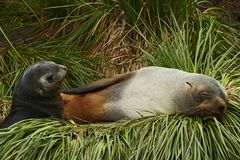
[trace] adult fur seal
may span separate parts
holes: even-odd
[[[223,116],[226,109],[227,93],[221,84],[216,80],[210,77],[200,74],[190,73],[179,70],[160,67],[148,67],[125,74],[116,76],[112,78],[103,79],[82,87],[64,91],[62,91],[61,95],[65,104],[64,109],[64,115],[65,119],[72,119],[75,121],[80,123],[86,121],[94,122],[109,121],[115,121],[124,118],[134,119],[143,116],[151,115],[154,112],[159,112],[167,114],[181,113],[193,115],[200,115],[205,116],[209,115],[218,116]]]
[[[0,127],[2,128],[7,127],[23,119],[36,118],[50,117],[51,116],[62,119],[63,115],[63,103],[59,91],[59,87],[65,77],[67,72],[65,66],[57,64],[53,62],[49,61],[43,61],[33,65],[26,69],[26,70],[17,84],[14,90],[10,112],[6,119],[1,123]]]

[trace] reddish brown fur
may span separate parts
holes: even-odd
[[[134,75],[133,73],[129,73],[127,74],[119,75],[111,78],[107,78],[93,82],[85,86],[78,88],[62,92],[61,95],[64,102],[64,118],[68,120],[71,119],[78,123],[91,122],[101,122],[106,121],[105,117],[107,116],[108,107],[107,109],[105,105],[108,101],[107,100],[107,96],[115,89],[114,87],[130,78]]]
[[[106,112],[107,108],[104,107],[104,105],[107,101],[106,97],[109,92],[111,92],[111,89],[106,89],[96,92],[88,93],[84,95],[74,95],[61,93],[64,103],[64,118],[68,120],[71,119],[78,123],[89,122],[99,122],[104,121],[104,119]]]
[[[226,102],[221,98],[220,97],[216,97],[212,102],[205,106],[202,107],[207,111],[208,114],[209,112],[209,115],[217,115],[221,117],[223,116],[227,108]],[[221,105],[221,104],[225,106],[225,109],[223,111],[219,111],[218,106]]]

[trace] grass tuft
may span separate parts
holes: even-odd
[[[69,122],[61,122],[57,120],[50,119],[30,120],[25,120],[14,125],[7,129],[2,129],[0,133],[0,143],[5,146],[0,152],[0,156],[6,159],[11,159],[15,158],[20,159],[85,159],[212,159],[213,157],[219,159],[238,159],[240,154],[239,150],[240,144],[240,127],[239,123],[233,123],[232,118],[240,114],[240,110],[231,110],[235,108],[231,106],[225,118],[220,121],[211,117],[202,118],[196,117],[189,117],[182,115],[157,115],[130,121],[124,121],[106,124],[95,124],[79,125]]]
[[[0,131],[0,145],[4,147],[0,151],[0,159],[74,159],[195,159],[240,159],[240,100],[240,82],[239,57],[240,41],[239,31],[219,21],[215,15],[216,8],[211,8],[202,12],[197,9],[200,2],[186,0],[176,1],[170,0],[144,1],[114,0],[93,1],[87,0],[47,1],[25,0],[23,1],[3,1],[0,5],[4,9],[0,17],[0,95],[0,110],[2,114],[1,118],[5,118],[9,109],[13,89],[19,77],[28,66],[40,60],[52,60],[68,67],[68,76],[64,82],[63,88],[75,87],[103,77],[125,72],[149,65],[155,65],[181,69],[187,71],[207,74],[219,80],[226,88],[229,98],[226,116],[220,120],[210,117],[203,118],[180,115],[158,115],[130,121],[124,121],[106,124],[94,124],[78,125],[72,122],[64,122],[52,119],[26,120]],[[3,39],[7,42],[2,46]],[[17,37],[15,33],[21,33]]]

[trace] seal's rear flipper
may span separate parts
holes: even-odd
[[[118,75],[111,78],[107,78],[96,81],[93,82],[87,85],[79,87],[80,88],[74,88],[69,90],[65,90],[61,91],[61,93],[68,94],[84,94],[99,91],[108,87],[109,87],[113,86],[122,82],[124,82],[134,76],[134,72],[130,72],[130,73]]]

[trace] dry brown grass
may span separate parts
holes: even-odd
[[[211,3],[204,3],[204,5],[202,7],[206,9],[210,7],[219,7],[220,9],[220,11],[218,12],[212,12],[211,14],[216,16],[217,17],[226,24],[234,27],[240,29],[240,1],[238,0],[207,0]]]
[[[9,107],[11,103],[11,101],[6,99],[0,99],[0,106],[1,110],[0,115],[0,120],[5,118],[7,115],[9,111]]]
[[[92,49],[86,54],[89,56],[95,56],[99,57],[99,63],[103,65],[99,65],[95,66],[96,70],[102,73],[107,76],[115,75],[116,74],[125,73],[130,71],[135,70],[147,65],[141,58],[142,54],[140,50],[137,46],[146,46],[146,42],[138,35],[134,32],[132,27],[129,26],[124,17],[123,19],[124,14],[120,14],[109,26],[103,34],[100,39],[97,43],[93,45]]]

